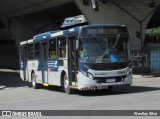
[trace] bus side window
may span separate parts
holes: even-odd
[[[34,46],[34,57],[35,59],[39,59],[40,57],[40,43],[35,43]]]
[[[61,37],[59,38],[58,39],[58,56],[61,58],[65,58],[66,56],[66,37]]]
[[[28,59],[31,60],[33,59],[33,44],[29,44],[28,47]]]
[[[57,52],[56,51],[57,47],[56,43],[57,45],[55,37],[53,40],[52,38],[49,42],[49,58],[57,58]]]

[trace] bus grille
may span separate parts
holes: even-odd
[[[93,80],[96,80],[97,83],[106,83],[107,78],[108,79],[112,79],[115,78],[115,82],[120,82],[124,81],[124,78],[126,78],[126,75],[122,75],[124,76],[112,77],[94,77]]]

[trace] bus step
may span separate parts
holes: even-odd
[[[43,86],[49,86],[49,84],[47,83],[43,83]]]
[[[79,89],[78,88],[77,86],[69,86],[69,88],[75,89]]]

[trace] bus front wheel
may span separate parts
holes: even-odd
[[[64,83],[64,89],[65,93],[70,94],[74,93],[73,92],[73,88],[72,90],[69,86],[69,81],[67,75],[65,73],[64,77],[64,81],[63,79]]]
[[[39,86],[36,82],[35,72],[34,74],[33,72],[31,78],[32,76],[31,80],[32,78],[32,87],[35,89],[37,89]]]

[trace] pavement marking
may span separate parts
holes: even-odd
[[[20,102],[25,102],[29,101],[40,100],[42,98],[34,98],[36,99],[32,99],[22,100],[13,101],[5,102],[0,102],[0,104],[15,103]]]

